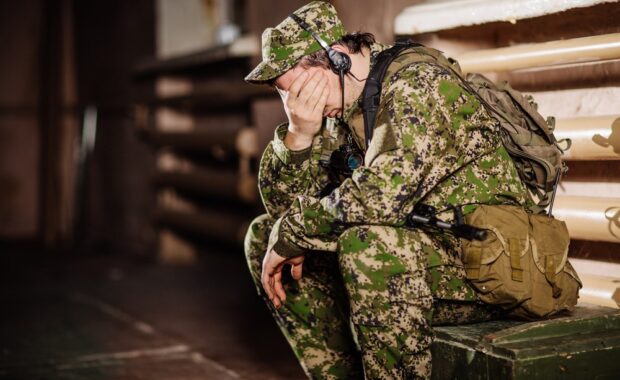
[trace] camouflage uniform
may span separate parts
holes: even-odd
[[[269,248],[286,257],[305,255],[304,276],[300,281],[284,280],[287,298],[281,310],[271,310],[309,377],[346,379],[353,378],[387,379],[429,378],[431,371],[430,345],[433,339],[431,325],[473,322],[497,317],[496,311],[478,301],[476,294],[465,280],[465,273],[459,257],[459,241],[452,236],[435,231],[403,227],[405,217],[419,201],[444,210],[452,205],[464,205],[464,213],[474,211],[476,204],[525,203],[528,197],[509,156],[500,142],[497,123],[449,70],[431,63],[419,62],[403,67],[385,77],[374,135],[368,148],[364,147],[363,120],[357,101],[346,112],[347,127],[327,120],[309,149],[291,152],[283,144],[287,124],[279,126],[260,163],[259,186],[267,213],[254,220],[246,236],[245,249],[251,273],[262,295],[260,280],[262,258]],[[326,197],[319,198],[317,193],[328,184],[327,172],[318,164],[344,141],[349,133],[365,152],[365,164]],[[307,16],[315,7],[324,12],[335,12],[329,4],[315,2],[295,12]],[[258,82],[274,74],[270,71],[262,78],[256,69],[246,80]],[[377,54],[386,47],[375,43],[371,48],[371,67]],[[438,216],[449,221],[451,212],[444,212]]]

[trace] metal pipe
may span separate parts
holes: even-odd
[[[599,181],[578,181],[562,180],[559,185],[558,190],[558,197],[563,196],[580,196],[606,198],[610,196],[620,197],[620,182],[604,182],[604,178],[600,178]],[[571,175],[571,162],[567,165],[569,166],[568,174]]]
[[[614,59],[610,60],[581,63],[575,63],[511,71],[496,73],[495,81],[507,81],[512,87],[522,91],[532,92],[541,91],[552,91],[572,89],[595,88],[603,86],[608,86],[612,83],[620,83],[620,59]]]
[[[620,264],[583,259],[570,258],[570,261],[583,283],[583,287],[580,291],[580,302],[591,303],[611,307],[619,307],[618,300],[613,296],[619,294],[620,284]]]
[[[455,57],[459,62],[464,72],[476,72],[505,71],[562,64],[597,61],[620,58],[620,33],[609,34],[532,44],[523,44],[507,47],[466,52]]]
[[[582,302],[595,304],[603,306],[618,308],[618,303],[613,297],[620,287],[618,285],[620,278],[616,278],[605,276],[600,276],[588,274],[578,274],[583,284],[583,288],[579,291],[579,301]]]
[[[610,115],[608,116],[585,117],[569,119],[557,120],[556,124],[556,128],[554,133],[558,139],[568,138],[572,140],[572,147],[564,154],[563,158],[570,160],[620,160],[620,115]]]
[[[592,241],[602,241],[620,243],[620,198],[600,198],[576,196],[557,196],[554,215],[557,219],[565,221],[570,234],[571,238]]]

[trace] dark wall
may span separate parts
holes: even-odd
[[[38,175],[39,163],[38,96],[39,44],[41,17],[41,1],[27,0],[17,2],[9,0],[0,0],[0,85],[0,239],[35,239],[37,235],[39,219]]]
[[[133,69],[139,61],[155,55],[155,2],[151,0],[92,0],[75,2],[75,40],[78,96],[80,105],[93,105],[97,107],[98,113],[96,144],[86,177],[85,190],[85,207],[83,211],[80,239],[83,243],[108,250],[126,250],[147,253],[154,249],[154,234],[151,228],[150,215],[154,202],[149,186],[149,178],[154,166],[153,154],[145,144],[137,138],[133,125],[132,105],[135,101],[152,96],[153,91],[149,85],[139,84],[133,80]]]

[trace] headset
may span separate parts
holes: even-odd
[[[338,51],[332,48],[316,33],[315,33],[307,23],[295,14],[291,14],[290,17],[315,39],[324,50],[326,51],[330,67],[333,72],[339,76],[341,88],[342,109],[341,110],[341,119],[343,118],[344,108],[344,77],[350,72],[351,66],[351,58],[346,54]]]
[[[351,67],[351,61],[350,57],[346,54],[338,51],[330,47],[319,35],[315,33],[307,23],[294,13],[289,16],[295,21],[307,32],[315,39],[326,52],[330,63],[330,67],[333,72],[337,74],[343,73],[346,74],[350,71]]]

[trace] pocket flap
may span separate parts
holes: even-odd
[[[530,234],[532,237],[532,250],[534,262],[539,270],[544,274],[548,266],[552,266],[552,271],[556,274],[560,273],[563,269],[567,261],[567,257],[570,240],[569,234],[566,226],[564,222],[545,215],[530,215]]]
[[[503,245],[496,231],[491,230],[487,235],[487,238],[483,241],[462,239],[463,264],[466,268],[477,267],[489,264],[495,261],[504,250]]]
[[[506,255],[510,255],[512,251],[517,251],[520,256],[524,256],[529,249],[529,226],[528,215],[521,207],[506,205],[481,205],[472,213],[466,216],[467,223],[476,227],[486,229],[491,232],[488,238],[483,243],[491,251],[483,256],[487,259],[482,261],[483,264],[487,264],[493,261],[497,258],[497,251],[504,251]],[[494,243],[496,239],[498,243]]]

